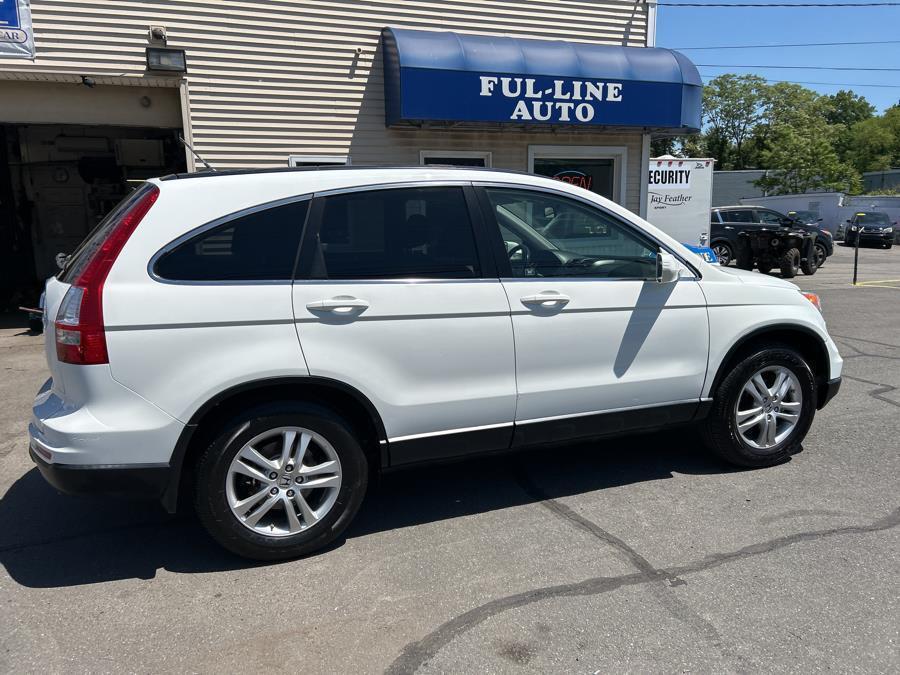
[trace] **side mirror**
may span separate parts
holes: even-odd
[[[821,218],[819,218],[814,222],[823,222],[824,219],[820,217]]]
[[[660,250],[657,254],[657,283],[670,283],[674,282],[678,279],[680,272],[680,265],[676,258],[672,255]]]
[[[70,255],[62,252],[58,252],[55,257],[55,262],[57,266],[60,270],[64,269],[69,259]]]

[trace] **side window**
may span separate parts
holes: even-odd
[[[759,210],[757,213],[757,221],[769,225],[780,225],[782,218],[779,214],[771,211]]]
[[[611,278],[652,278],[656,276],[657,245],[610,214],[574,200],[541,192],[502,188],[485,188],[486,193],[502,237],[514,277],[585,276]]]
[[[353,192],[326,197],[312,276],[316,278],[347,279],[427,278],[447,279],[480,277],[481,273],[472,225],[462,187],[422,187]]]
[[[737,209],[721,213],[725,222],[744,223],[753,223],[754,222],[752,211],[748,209]]]
[[[156,262],[155,272],[160,278],[183,281],[291,280],[301,235],[309,206],[309,199],[261,210],[238,217],[188,240],[164,255]]]

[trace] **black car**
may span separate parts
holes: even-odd
[[[734,260],[738,249],[738,234],[743,231],[750,231],[766,227],[770,228],[788,226],[816,234],[814,246],[816,255],[816,267],[821,267],[827,258],[833,254],[833,241],[831,233],[818,225],[819,219],[812,223],[802,222],[806,219],[796,219],[767,208],[751,206],[724,206],[711,209],[711,219],[710,244],[719,259],[721,265],[725,266]]]
[[[857,212],[846,224],[844,230],[844,245],[855,246],[859,236],[859,245],[870,243],[889,249],[893,246],[895,234],[895,225],[887,214],[882,212]]]

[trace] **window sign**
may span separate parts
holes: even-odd
[[[0,0],[0,58],[4,57],[33,59],[35,55],[30,6],[29,0]]]

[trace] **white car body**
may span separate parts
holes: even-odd
[[[153,488],[171,510],[191,436],[211,408],[230,394],[275,385],[302,388],[307,382],[353,394],[374,417],[381,468],[487,449],[547,442],[568,437],[691,421],[708,401],[730,355],[743,339],[773,331],[804,344],[817,361],[816,376],[824,391],[840,380],[842,360],[820,313],[791,283],[756,273],[746,273],[709,264],[630,211],[588,191],[542,177],[496,171],[430,168],[358,169],[255,172],[152,180],[160,196],[115,259],[103,288],[102,307],[109,362],[96,365],[61,363],[54,348],[54,321],[69,286],[53,277],[46,285],[47,358],[52,377],[37,396],[30,431],[32,450],[48,477],[55,469],[145,469],[154,473]],[[263,204],[345,190],[443,185],[458,186],[501,185],[552,192],[604,210],[658,243],[678,268],[676,280],[553,278],[294,280],[250,282],[181,282],[160,280],[151,272],[154,256],[196,229]],[[567,296],[559,312],[541,313],[519,299],[541,294]],[[363,313],[337,308],[350,318],[334,320],[335,312],[319,312],[315,303],[364,302]]]

